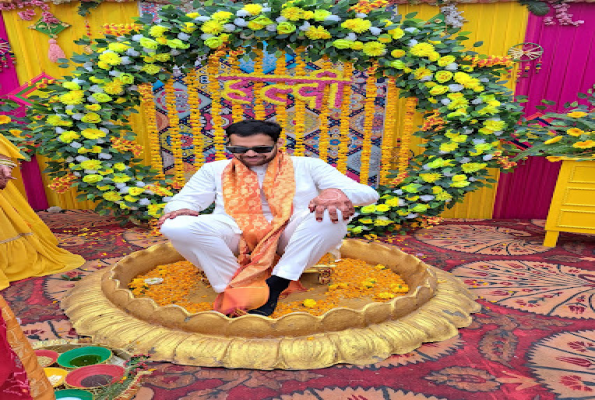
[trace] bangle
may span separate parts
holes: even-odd
[[[13,168],[17,166],[15,163],[10,160],[6,159],[0,159],[0,165],[5,165],[10,167]]]

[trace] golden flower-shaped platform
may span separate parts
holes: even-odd
[[[161,244],[129,255],[109,269],[97,272],[81,280],[61,302],[78,334],[91,336],[95,342],[114,347],[134,347],[137,352],[151,352],[153,360],[167,361],[188,365],[235,368],[272,369],[311,369],[327,367],[338,363],[369,364],[383,360],[394,354],[405,354],[419,347],[422,343],[446,340],[456,335],[459,328],[468,326],[471,322],[470,314],[481,308],[464,284],[450,274],[428,265],[418,259],[391,246],[346,239],[341,248],[342,257],[360,259],[372,264],[383,264],[401,276],[410,287],[410,293],[386,302],[371,302],[357,309],[339,307],[319,316],[301,312],[289,314],[276,319],[253,315],[247,315],[232,319],[214,311],[192,314],[177,305],[159,306],[150,298],[135,298],[127,287],[133,278],[157,266],[184,260],[170,244]]]

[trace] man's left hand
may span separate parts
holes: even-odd
[[[315,213],[317,221],[322,221],[325,210],[328,210],[332,222],[337,223],[339,219],[337,210],[340,210],[343,218],[343,220],[348,220],[355,212],[354,206],[349,198],[339,189],[325,189],[316,197],[310,201],[309,206],[310,211]]]

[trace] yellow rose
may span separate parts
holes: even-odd
[[[95,174],[91,174],[84,177],[83,176],[83,181],[90,184],[96,183],[104,179],[103,178],[101,175]]]
[[[560,136],[557,136],[555,137],[545,141],[544,144],[551,144],[559,142],[564,137]]]
[[[382,212],[386,212],[390,210],[390,207],[388,205],[384,204],[381,204],[376,206],[376,211]]]
[[[569,128],[566,133],[569,135],[577,137],[580,136],[585,133],[583,130],[576,128]]]
[[[439,82],[439,83],[443,83],[449,81],[453,76],[453,74],[449,71],[437,71],[434,76],[435,80]]]
[[[586,114],[588,113],[578,111],[574,111],[574,112],[567,113],[566,115],[573,118],[581,118],[589,114]]]
[[[128,193],[133,196],[138,196],[143,193],[145,189],[140,187],[131,187],[130,189],[129,187]]]
[[[121,200],[122,198],[120,194],[116,192],[112,191],[111,191],[103,194],[102,197],[107,200],[113,202]]]

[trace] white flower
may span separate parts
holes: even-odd
[[[112,70],[113,71],[109,71],[109,75],[111,76],[118,77],[122,74],[121,73],[120,71]],[[129,58],[126,59],[129,60]]]
[[[356,16],[356,18],[360,18],[362,19],[367,17],[367,14],[363,13],[357,13]]]
[[[200,16],[195,19],[195,20],[203,22],[209,21],[211,18],[207,16]]]
[[[381,34],[382,30],[382,29],[373,26],[369,28],[369,30],[373,35],[377,36]]]
[[[403,193],[402,189],[398,189],[396,190],[395,190],[392,192],[398,195],[402,195]]]
[[[102,139],[100,138],[99,138],[97,139],[96,140],[98,144],[102,144],[106,142]]]
[[[432,168],[427,164],[425,165],[424,166],[423,164],[422,169],[426,170],[430,170]]]
[[[81,113],[74,113],[72,116],[73,119],[80,120],[84,117],[85,114]]]
[[[251,15],[247,10],[241,9],[236,12],[236,16],[241,17],[246,17]]]
[[[277,25],[278,24],[270,24],[265,27],[267,31],[274,32],[276,31]]]
[[[140,55],[140,53],[134,49],[132,48],[130,48],[126,50],[126,54],[133,57],[136,57]]]
[[[119,193],[123,194],[127,194],[128,192],[128,187],[126,186],[127,187],[120,188]]]
[[[66,163],[70,163],[75,160],[74,159],[72,156],[68,156],[65,160]]]
[[[423,77],[419,80],[422,81],[428,81],[432,79],[432,75],[427,75]]]
[[[440,101],[443,105],[447,105],[450,104],[451,100],[447,98],[443,98],[445,99],[441,99]]]
[[[453,62],[454,63],[449,64],[443,68],[446,70],[448,70],[453,71],[458,69],[458,64]]]
[[[141,39],[145,37],[141,34],[137,34],[132,36],[132,40],[135,41],[140,42]]]
[[[300,30],[304,31],[308,31],[308,30],[310,27],[311,26],[309,22],[305,21],[304,22],[299,28]]]
[[[92,85],[88,90],[95,93],[102,93],[104,92],[103,88],[96,84],[94,85]]]
[[[432,195],[423,195],[419,197],[421,198],[420,199],[425,202],[427,202],[432,200],[436,197]]]
[[[177,49],[173,49],[170,51],[170,55],[175,56],[179,55],[180,54],[182,53]]]
[[[495,137],[496,136],[499,136],[503,134],[503,131],[498,131],[494,132]]]
[[[418,214],[416,213],[412,213],[406,216],[407,219],[412,219],[417,218]]]
[[[236,28],[237,27],[233,24],[230,23],[223,25],[224,30],[227,32],[233,32]]]
[[[417,28],[413,27],[408,27],[410,28],[405,28],[404,31],[411,33],[415,33],[417,30]]]
[[[88,67],[93,67],[93,63],[91,62],[85,62],[83,65],[83,67],[87,68]]]
[[[344,38],[347,40],[352,41],[356,41],[358,38],[356,34],[352,32],[351,32]]]
[[[80,85],[86,83],[85,81],[78,78],[74,78],[73,80],[72,78],[72,82],[73,82]]]
[[[477,105],[483,103],[483,100],[479,97],[471,101],[472,104]]]
[[[89,160],[90,159],[84,156],[80,155],[76,157],[75,156],[75,160],[79,162],[80,163],[84,162],[85,161]]]
[[[126,183],[116,183],[115,186],[119,189],[123,189],[121,188],[127,187]]]
[[[101,153],[97,156],[99,157],[97,158],[104,159],[108,160],[112,158],[112,155],[110,154],[105,153]]]
[[[249,33],[247,34],[243,32],[240,34],[240,38],[242,39],[249,40],[247,39],[251,39],[255,36],[254,35],[253,33]]]
[[[90,72],[94,71],[93,70],[93,67],[85,67],[86,70]]]
[[[416,45],[417,43],[418,45],[418,41],[414,39],[412,39],[408,42],[408,46],[412,47]]]
[[[280,16],[276,18],[276,22],[281,23],[281,22],[285,22],[288,20],[285,17],[281,16]]]
[[[240,27],[244,27],[247,26],[248,23],[244,19],[240,18],[236,18],[234,21],[234,24]]]
[[[70,146],[76,149],[81,148],[82,146],[82,144],[78,142],[74,141],[70,143]]]
[[[468,180],[469,181],[473,182],[477,180],[477,179],[473,177],[469,177]]]
[[[64,129],[60,127],[56,127],[55,130],[56,133],[60,134],[66,131]]]
[[[339,16],[335,15],[329,15],[323,20],[326,21],[333,21],[337,22],[341,21],[341,18]]]
[[[65,109],[70,110],[74,109],[74,105],[67,105],[65,108]]]
[[[143,182],[141,181],[137,181],[139,182],[136,182],[136,186],[139,187],[144,187],[147,185]]]
[[[98,171],[94,170],[85,169],[84,172],[86,174],[94,174]]]
[[[465,128],[463,132],[463,133],[468,135],[469,134],[473,133],[473,129],[469,128]]]
[[[149,200],[146,198],[141,198],[140,200],[139,198],[138,204],[141,206],[146,206],[150,204],[151,204],[150,200]]]
[[[92,96],[88,96],[87,99],[88,102],[93,103],[98,103],[98,101]]]
[[[149,190],[145,190],[145,193],[149,195],[153,195],[154,193],[153,191]]]
[[[206,41],[207,40],[215,36],[212,34],[207,33],[203,33],[200,37],[201,39]]]
[[[475,138],[477,139],[473,139],[472,142],[477,145],[478,144],[483,144],[485,143],[485,139],[481,139]]]
[[[472,160],[468,157],[464,157],[460,159],[459,162],[463,164],[469,163]]]
[[[128,91],[133,92],[139,91],[138,90],[138,86],[136,85],[131,85],[128,89]]]
[[[451,92],[458,92],[464,89],[464,86],[459,84],[452,84],[448,85],[448,87]]]
[[[449,177],[453,176],[455,174],[452,172],[447,172],[445,171],[443,172],[444,176]]]
[[[261,11],[264,13],[272,11],[271,10],[271,8],[269,7],[265,7],[267,6],[263,7]]]
[[[77,171],[75,171],[74,173],[73,171],[73,175],[77,176],[78,177],[82,176],[81,175],[81,173]]]
[[[162,200],[164,203],[171,201],[172,197],[163,197]]]
[[[479,81],[484,83],[489,82],[489,79],[487,78],[483,77],[479,79]]]
[[[487,154],[489,155],[485,155],[483,158],[484,161],[488,161],[492,159],[493,158],[493,154]]]

